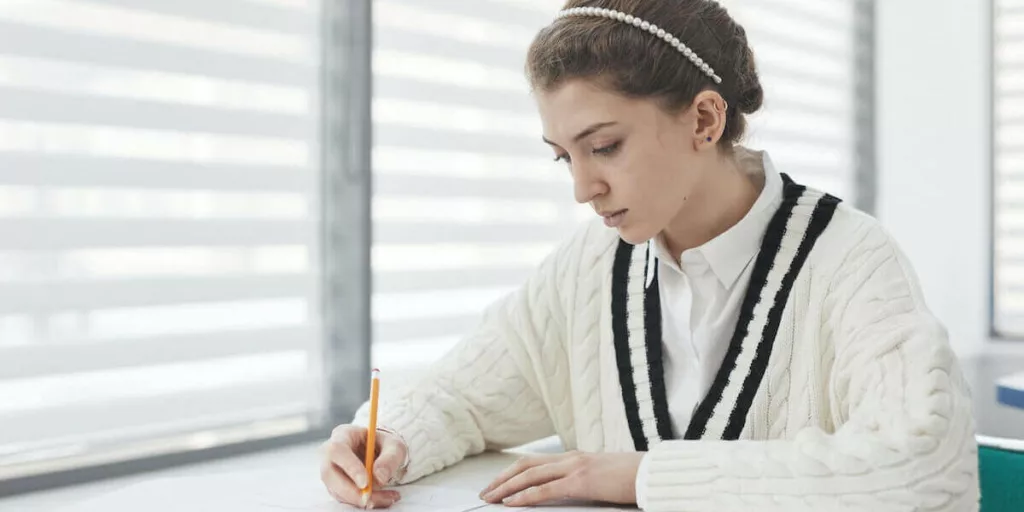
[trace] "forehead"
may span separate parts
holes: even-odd
[[[570,80],[558,87],[547,91],[536,91],[535,96],[541,117],[545,138],[563,146],[571,143],[574,136],[595,124],[612,122],[624,127],[649,126],[656,126],[660,124],[659,115],[664,115],[653,100],[628,97],[609,90],[593,81],[585,80]]]
[[[535,92],[535,97],[542,122],[545,137],[555,142],[568,143],[575,134],[596,123],[615,121],[621,123],[644,113],[643,102],[608,91],[590,81],[580,80],[572,80],[552,90]]]

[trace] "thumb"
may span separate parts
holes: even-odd
[[[385,485],[390,484],[406,460],[407,452],[407,448],[402,441],[393,435],[381,432],[380,435],[380,451],[374,465],[374,476],[377,481]]]

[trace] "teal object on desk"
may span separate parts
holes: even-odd
[[[1024,441],[978,436],[978,447],[981,499],[980,512],[1024,512]]]

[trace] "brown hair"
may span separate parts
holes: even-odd
[[[534,89],[549,91],[574,78],[597,79],[608,89],[629,97],[656,99],[666,111],[673,113],[689,106],[698,93],[708,89],[717,91],[729,104],[725,129],[721,141],[724,148],[729,149],[741,139],[746,125],[744,115],[754,113],[762,105],[763,93],[745,31],[717,1],[707,0],[567,0],[563,8],[596,7],[618,10],[652,23],[677,37],[713,68],[723,81],[718,85],[672,46],[652,34],[622,22],[601,17],[573,16],[558,19],[538,33],[529,49],[526,66],[527,77]]]

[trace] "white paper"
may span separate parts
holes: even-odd
[[[388,509],[389,512],[467,512],[489,505],[479,499],[476,492],[434,486],[410,485],[396,488],[401,495],[401,500]],[[321,485],[319,491],[314,491],[306,482],[298,486],[278,487],[270,491],[266,491],[257,496],[257,501],[268,510],[285,511],[317,512],[344,511],[348,512],[363,509],[339,504],[329,497]]]
[[[154,478],[93,499],[62,509],[61,512],[137,512],[143,510],[147,512],[227,512],[234,511],[257,512],[352,512],[359,509],[338,503],[327,493],[316,472],[293,472],[265,470],[259,471],[213,474],[168,478]],[[424,485],[410,485],[396,488],[403,498],[389,510],[393,512],[469,512],[489,506],[479,499],[476,491]]]

